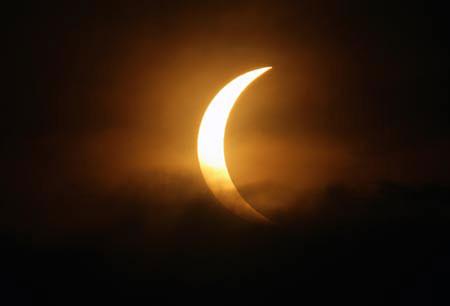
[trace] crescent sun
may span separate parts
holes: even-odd
[[[240,194],[233,182],[229,174],[225,160],[224,145],[224,139],[227,122],[231,111],[241,93],[255,80],[267,71],[272,67],[264,67],[247,72],[235,78],[219,91],[210,103],[203,116],[200,126],[198,136],[197,150],[201,171],[208,186],[217,199],[222,203],[222,205],[238,216],[249,221],[264,223],[271,223],[269,219],[264,216],[252,207]]]

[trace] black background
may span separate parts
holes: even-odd
[[[445,305],[448,300],[450,265],[448,232],[450,217],[449,161],[448,50],[447,9],[430,2],[407,1],[394,3],[270,1],[229,2],[177,1],[115,4],[92,1],[83,4],[38,2],[4,9],[7,33],[3,38],[5,89],[2,93],[2,161],[6,181],[0,218],[1,232],[0,295],[4,305],[46,305],[119,303],[129,305],[141,303],[158,304],[165,302],[221,303],[263,302],[316,305],[340,302],[361,305]],[[111,94],[100,94],[94,98],[87,93],[109,85],[107,76],[114,73],[114,64],[123,60],[121,50],[138,46],[126,44],[142,35],[147,37],[146,47],[150,58],[168,54],[190,39],[206,40],[246,43],[242,50],[229,49],[242,62],[253,48],[289,47],[289,55],[270,56],[280,71],[296,65],[296,53],[300,54],[304,45],[311,45],[320,53],[329,55],[325,70],[332,75],[330,55],[336,54],[336,62],[352,63],[344,68],[337,66],[339,80],[334,83],[335,104],[323,110],[325,120],[317,129],[329,137],[350,143],[366,155],[399,152],[395,158],[376,166],[388,168],[398,164],[407,169],[404,180],[394,181],[377,177],[370,194],[360,194],[348,186],[336,184],[322,189],[314,215],[306,217],[294,212],[284,225],[270,227],[248,224],[231,215],[213,201],[209,195],[180,200],[188,204],[181,215],[173,217],[177,199],[163,196],[172,189],[161,183],[159,173],[136,179],[121,189],[110,192],[81,184],[84,171],[77,172],[54,146],[62,145],[58,137],[86,137],[93,132],[117,125],[128,125],[130,118],[119,103],[114,112],[104,112]],[[234,12],[235,24],[225,31],[215,30],[213,26],[223,10]],[[270,19],[271,12],[283,16],[261,30],[243,17]],[[165,66],[156,62],[151,73],[156,83]],[[299,109],[281,120],[294,123],[301,114]],[[185,186],[183,178],[169,178],[169,186]],[[149,189],[141,184],[147,178],[155,185]],[[87,172],[95,173],[95,166],[86,161]],[[252,64],[258,64],[264,56],[259,53]],[[367,102],[362,106],[356,102],[362,97]],[[189,31],[201,33],[195,39]],[[80,230],[75,224],[84,223]]]

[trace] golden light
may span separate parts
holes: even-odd
[[[270,221],[245,201],[236,188],[229,174],[225,160],[224,143],[225,131],[229,115],[239,96],[252,82],[272,67],[265,67],[259,69],[253,70],[239,76],[230,82],[220,90],[210,103],[203,117],[199,128],[197,149],[201,170],[208,186],[219,201],[228,209],[237,215],[247,220],[268,223]]]

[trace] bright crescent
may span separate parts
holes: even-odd
[[[271,223],[270,220],[257,211],[241,196],[234,184],[229,174],[225,160],[224,145],[224,141],[225,131],[229,115],[240,94],[256,79],[272,67],[264,67],[247,72],[237,77],[220,90],[210,103],[203,116],[200,126],[198,135],[197,152],[201,170],[207,184],[217,199],[228,209],[238,216],[249,221],[254,221],[262,223]]]

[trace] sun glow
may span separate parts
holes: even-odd
[[[242,198],[234,185],[228,172],[225,159],[224,144],[225,131],[229,115],[236,101],[242,92],[256,79],[272,67],[264,67],[246,73],[236,78],[226,85],[213,99],[205,112],[199,128],[197,149],[201,170],[209,187],[220,201],[229,209],[243,218],[267,222],[268,220],[254,209]]]

